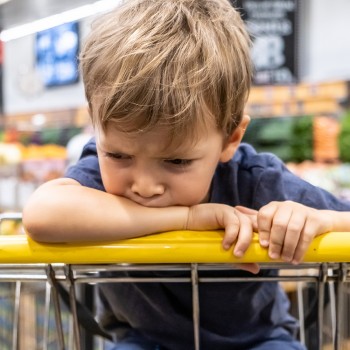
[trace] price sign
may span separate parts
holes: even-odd
[[[253,81],[255,85],[289,84],[297,82],[297,39],[296,32],[298,8],[298,0],[231,0],[232,5],[236,7],[241,13],[253,40],[252,57],[255,68],[255,73]]]

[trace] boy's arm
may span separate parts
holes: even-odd
[[[48,182],[40,186],[30,198],[23,211],[23,224],[29,235],[35,240],[49,242],[98,241],[115,240],[146,235],[155,232],[183,229],[187,221],[188,211],[187,207],[151,208],[143,207],[127,199],[109,194],[105,192],[82,186],[77,181],[67,178],[63,178]]]
[[[67,178],[63,178],[48,182],[39,187],[30,198],[23,211],[23,224],[29,235],[37,241],[50,242],[99,241],[115,240],[141,236],[154,233],[175,230],[206,230],[225,229],[225,235],[222,246],[227,249],[237,240],[234,253],[237,257],[241,257],[250,244],[252,236],[252,225],[248,217],[230,206],[219,204],[199,204],[191,207],[177,206],[158,208],[152,208],[139,205],[125,198],[109,194],[105,192],[80,185],[77,181]]]

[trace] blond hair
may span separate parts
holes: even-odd
[[[227,0],[126,0],[123,5],[98,19],[94,24],[81,52],[80,61],[86,95],[91,111],[93,125],[105,127],[111,121],[121,130],[131,132],[148,130],[156,125],[170,127],[174,135],[194,130],[198,126],[213,123],[227,135],[231,134],[242,118],[245,103],[249,92],[252,70],[250,56],[250,40],[240,15]]]

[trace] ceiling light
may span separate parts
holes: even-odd
[[[79,20],[111,9],[116,7],[123,0],[101,0],[94,3],[75,8],[71,10],[64,11],[64,12],[47,17],[28,23],[4,30],[0,34],[0,40],[4,41],[4,42],[20,38],[24,36],[28,35],[51,28],[57,26],[61,24]]]

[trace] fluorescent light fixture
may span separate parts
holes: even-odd
[[[4,30],[0,34],[0,40],[4,41],[4,42],[20,38],[24,36],[32,34],[66,23],[79,20],[114,8],[120,4],[123,0],[101,0],[90,4],[84,5],[64,12],[47,17],[28,23]]]

